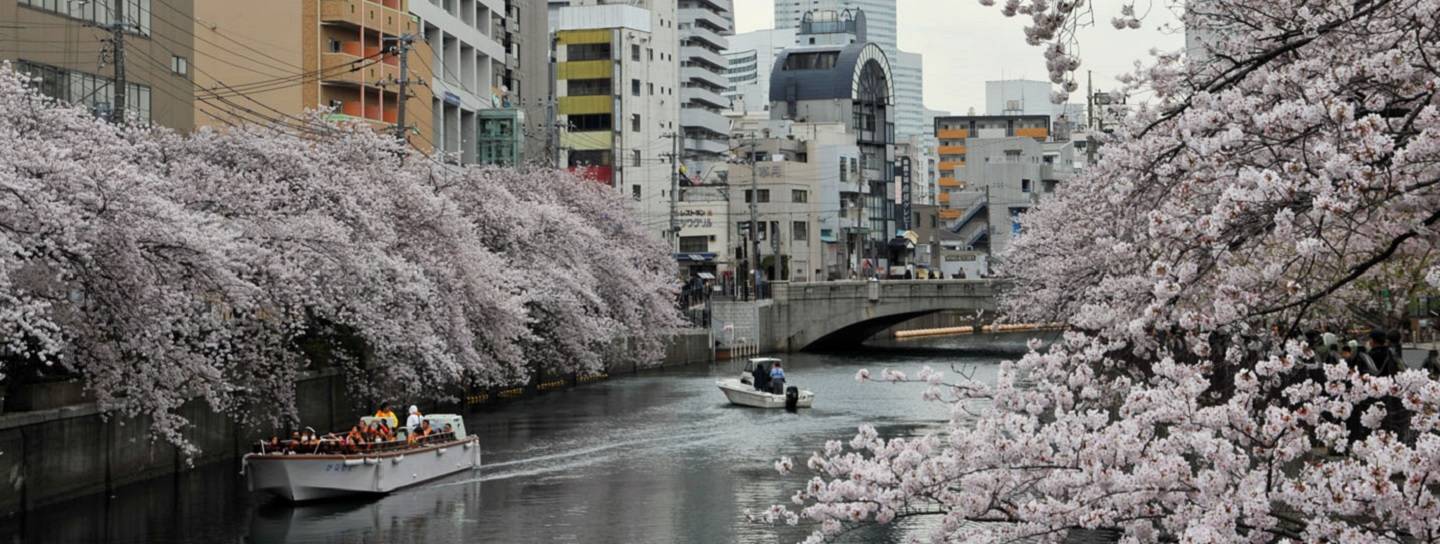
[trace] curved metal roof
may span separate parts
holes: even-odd
[[[836,99],[855,99],[858,95],[863,68],[871,61],[878,63],[885,77],[886,104],[894,103],[893,78],[888,60],[880,47],[873,43],[854,43],[841,46],[822,46],[789,48],[777,55],[772,70],[770,89],[771,102],[785,101],[790,98],[789,89],[794,89],[794,99],[798,101]],[[833,67],[821,69],[807,69],[785,70],[786,59],[793,54],[839,51],[839,56]]]

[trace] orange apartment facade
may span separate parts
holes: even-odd
[[[936,203],[939,207],[939,216],[942,221],[952,221],[960,218],[965,209],[951,195],[966,190],[968,185],[965,174],[967,139],[981,139],[1015,137],[1030,137],[1042,142],[1050,138],[1050,118],[1045,115],[999,115],[995,116],[949,116],[936,118],[934,130],[938,141],[937,184]],[[956,201],[952,207],[952,200]]]
[[[409,11],[408,0],[248,0],[244,2],[197,2],[195,9],[196,126],[228,124],[247,118],[233,114],[237,110],[249,112],[249,118],[297,120],[313,109],[330,108],[330,120],[358,120],[379,131],[395,131],[400,109],[400,80],[409,76],[406,109],[407,140],[421,152],[431,153],[432,93],[427,85],[433,75],[428,60],[434,56]],[[400,57],[393,48],[404,35],[414,37],[408,60],[408,74],[401,74]]]

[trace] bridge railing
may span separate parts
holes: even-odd
[[[875,281],[865,280],[791,283],[780,281],[771,283],[773,298],[778,304],[793,300],[820,299],[866,299],[873,301],[889,298],[942,297],[950,296],[991,297],[999,296],[1010,283],[1005,279],[957,279],[953,280],[889,280]]]

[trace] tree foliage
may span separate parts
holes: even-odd
[[[667,329],[678,324],[673,266],[665,246],[648,238],[613,191],[562,172],[443,166],[401,147],[396,141],[359,125],[336,127],[319,123],[301,135],[259,125],[184,135],[162,129],[112,126],[32,92],[18,76],[5,69],[0,77],[0,200],[0,368],[0,372],[26,374],[56,368],[79,376],[104,410],[152,416],[155,431],[182,446],[180,405],[198,397],[221,412],[281,419],[295,416],[294,382],[320,352],[347,371],[353,386],[363,394],[431,398],[468,387],[523,383],[538,372],[592,372],[621,357],[651,360]]]
[[[1323,366],[1301,331],[1357,325],[1353,311],[1387,287],[1401,297],[1440,283],[1433,259],[1440,209],[1440,3],[1433,0],[1205,0],[1190,2],[1184,20],[1190,28],[1210,31],[1208,55],[1158,54],[1127,79],[1132,90],[1152,93],[1103,147],[1101,161],[1023,218],[1024,231],[1005,260],[1015,286],[1004,307],[1013,320],[1062,321],[1069,327],[1060,341],[1002,365],[998,384],[983,384],[925,369],[915,380],[887,371],[884,380],[928,382],[926,397],[952,402],[955,416],[943,434],[887,441],[867,426],[849,443],[831,442],[806,464],[817,475],[795,498],[799,511],[778,506],[756,516],[766,520],[817,523],[817,542],[860,524],[926,514],[943,518],[930,538],[937,542],[1003,542],[1026,537],[1057,542],[1073,528],[1119,528],[1126,542],[1431,542],[1440,540],[1440,502],[1435,484],[1440,463],[1440,383],[1419,369],[1383,377],[1359,373],[1351,360]],[[1062,85],[1080,64],[1067,40],[1089,7],[1082,1],[1011,0],[1006,15],[1029,15],[1028,39],[1045,46],[1054,81]],[[1126,2],[1114,22],[1117,29],[1139,26],[1134,6]],[[1355,411],[1370,432],[1351,435],[1344,425]]]

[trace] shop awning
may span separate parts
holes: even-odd
[[[704,280],[711,280],[715,279],[714,275],[708,272],[702,272],[697,272],[697,276]]]
[[[707,252],[702,253],[696,252],[694,253],[675,253],[674,256],[677,261],[702,262],[708,262],[713,261],[717,258],[717,253]]]

